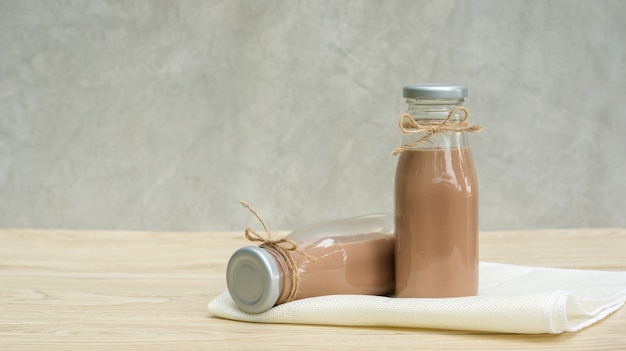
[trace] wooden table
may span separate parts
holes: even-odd
[[[523,335],[478,333],[438,330],[254,324],[213,318],[207,311],[207,302],[226,289],[225,267],[230,254],[237,248],[248,244],[241,233],[229,232],[182,233],[43,230],[0,230],[0,350],[158,350],[162,349],[181,350],[193,349],[212,350],[405,350],[455,349],[476,350],[531,349],[555,350],[626,349],[626,307],[581,332],[558,335]],[[516,264],[626,271],[626,229],[578,229],[568,230],[481,232],[481,260]]]

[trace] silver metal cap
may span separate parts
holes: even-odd
[[[415,85],[408,85],[403,88],[403,98],[424,98],[447,99],[460,99],[468,96],[468,89],[465,85],[447,84],[419,84]]]
[[[275,305],[278,299],[280,291],[280,273],[279,268],[275,260],[267,251],[262,248],[253,246],[249,246],[238,249],[231,257],[227,266],[226,279],[229,292],[232,298],[239,308],[244,311],[250,313],[260,313],[268,310]]]

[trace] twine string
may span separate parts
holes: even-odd
[[[401,146],[392,151],[393,156],[410,149],[420,143],[429,139],[432,135],[444,132],[469,132],[474,133],[482,129],[477,125],[469,125],[467,121],[469,115],[469,111],[465,107],[459,106],[451,110],[444,120],[423,120],[419,122],[414,119],[410,114],[402,114],[399,119],[398,126],[401,131],[404,135],[410,135],[420,133],[425,133],[420,139]],[[457,112],[461,112],[465,115],[459,121],[451,119]]]
[[[309,261],[315,261],[315,258],[300,250],[294,241],[284,237],[280,238],[275,238],[267,225],[255,210],[250,205],[243,201],[239,201],[241,205],[252,213],[262,225],[265,232],[264,235],[259,233],[248,227],[245,230],[245,237],[252,242],[259,242],[261,243],[260,247],[269,248],[274,250],[280,254],[284,259],[286,263],[288,272],[291,279],[291,288],[287,298],[287,302],[293,301],[299,289],[299,276],[297,264],[290,252],[296,252],[302,255]]]

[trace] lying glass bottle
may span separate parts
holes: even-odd
[[[339,294],[392,295],[394,291],[394,216],[381,214],[363,216],[324,222],[304,227],[291,233],[284,238],[289,243],[278,248],[274,245],[249,246],[241,248],[232,255],[227,265],[227,282],[229,293],[239,308],[247,313],[261,313],[276,305],[294,300],[317,296]],[[288,246],[296,244],[297,248]]]

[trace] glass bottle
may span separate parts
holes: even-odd
[[[394,216],[381,214],[356,217],[320,223],[304,227],[289,234],[285,238],[296,244],[299,252],[279,250],[273,245],[249,246],[238,249],[230,258],[227,268],[227,284],[230,295],[240,309],[249,313],[261,313],[272,307],[290,301],[309,297],[336,294],[392,295],[394,288]],[[295,266],[290,270],[288,259],[285,254],[290,255]],[[294,282],[297,282],[297,289],[292,291]]]
[[[461,106],[468,93],[467,87],[462,85],[429,84],[404,86],[403,95],[408,105],[408,111],[404,116],[407,127],[403,141],[403,147],[396,149],[399,154],[395,177],[396,283],[396,297],[418,297],[431,298],[469,296],[478,294],[478,198],[477,179],[466,130],[475,131],[480,127],[467,127],[467,110]]]

